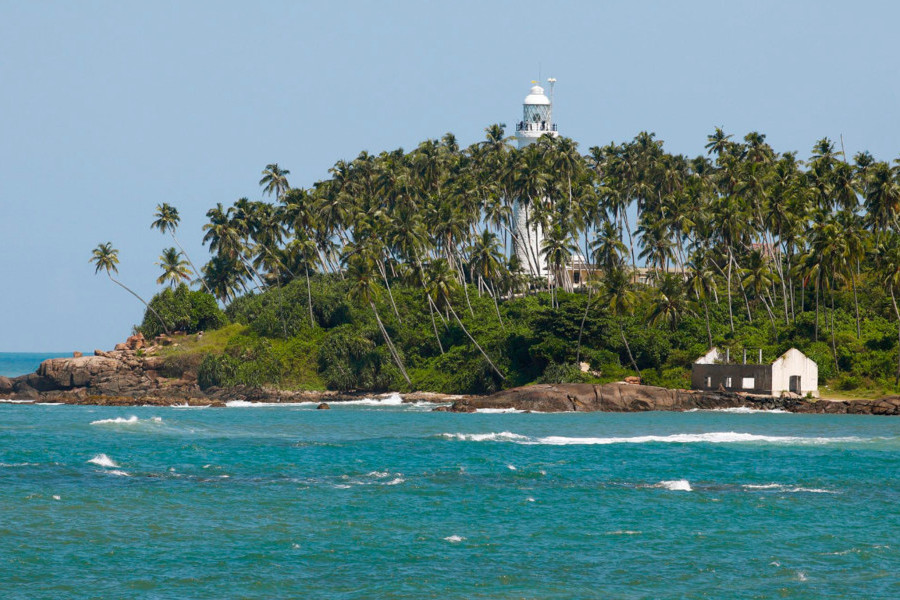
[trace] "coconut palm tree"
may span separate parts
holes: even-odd
[[[635,293],[631,287],[630,278],[624,269],[617,269],[606,275],[603,284],[603,302],[610,315],[617,324],[621,338],[624,344],[630,361],[639,377],[642,376],[633,356],[624,330],[623,321],[624,317],[633,315],[637,299]]]
[[[197,269],[175,235],[175,231],[180,223],[180,217],[177,208],[167,203],[163,203],[157,206],[155,215],[156,219],[152,222],[151,227],[157,229],[162,233],[169,233],[183,255],[187,260],[189,266],[194,273],[198,273]],[[204,279],[200,277],[200,281],[208,293],[213,293]]]
[[[348,271],[348,278],[350,282],[350,288],[348,292],[348,297],[360,305],[367,305],[373,312],[382,335],[397,366],[407,383],[411,385],[411,381],[403,363],[381,319],[374,301],[378,294],[378,284],[372,273],[372,267],[367,261],[358,255],[350,261]]]
[[[427,283],[426,290],[436,304],[448,310],[454,317],[460,328],[479,351],[491,367],[501,379],[505,379],[505,375],[501,372],[463,324],[453,307],[450,297],[451,293],[459,284],[450,267],[445,259],[439,258],[432,262],[426,272]]]
[[[889,290],[895,315],[897,319],[898,329],[898,342],[900,342],[900,308],[899,310],[896,295],[900,289],[900,235],[894,232],[883,236],[875,252],[878,278]],[[898,365],[895,377],[895,386],[900,384],[900,344],[898,344]]]
[[[285,169],[281,169],[277,163],[271,163],[266,166],[262,173],[263,177],[260,179],[259,184],[263,189],[264,193],[270,195],[274,194],[277,201],[282,199],[282,197],[290,188],[287,178],[291,171]]]
[[[110,280],[124,289],[140,301],[150,311],[156,316],[166,333],[169,334],[170,332],[166,324],[157,312],[139,295],[111,275],[118,272],[118,250],[113,247],[111,242],[106,243],[101,243],[93,250],[90,262],[95,265],[95,274],[102,270],[105,271]]]
[[[173,288],[183,281],[189,281],[191,277],[192,273],[188,266],[188,262],[181,258],[182,254],[173,247],[163,249],[163,253],[159,258],[160,262],[155,263],[162,268],[163,273],[157,280],[157,284],[163,285],[167,283]]]

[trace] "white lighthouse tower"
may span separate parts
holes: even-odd
[[[544,135],[558,137],[557,125],[552,120],[552,92],[555,79],[550,77],[550,98],[545,95],[545,91],[536,81],[523,102],[523,118],[516,126],[516,137],[519,149],[524,148]],[[514,204],[514,217],[517,241],[515,251],[523,271],[535,277],[547,277],[548,271],[541,250],[543,239],[543,229],[535,223],[528,224],[534,212],[519,201]],[[550,200],[542,199],[543,203]]]

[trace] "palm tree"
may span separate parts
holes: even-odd
[[[445,259],[439,258],[432,262],[427,272],[427,283],[426,290],[436,304],[445,308],[453,315],[458,325],[501,379],[505,379],[504,375],[497,367],[463,324],[453,307],[450,298],[450,294],[459,284],[450,267]]]
[[[168,232],[186,259],[191,269],[195,273],[199,273],[190,258],[177,238],[175,232],[180,222],[180,217],[177,208],[167,203],[163,203],[157,206],[155,215],[156,219],[151,225],[151,228],[157,229],[162,233]],[[202,284],[208,293],[213,293],[204,279],[200,278]]]
[[[188,267],[188,262],[181,259],[182,254],[173,247],[163,249],[163,254],[159,257],[160,263],[155,263],[163,269],[163,273],[157,280],[157,284],[163,285],[168,282],[169,285],[174,288],[177,284],[183,281],[189,281],[192,273]]]
[[[888,288],[892,300],[892,304],[898,325],[898,365],[895,377],[895,386],[900,384],[900,310],[898,306],[896,297],[898,288],[900,288],[900,236],[893,232],[884,236],[876,251],[878,279]]]
[[[102,270],[108,275],[109,279],[124,289],[144,304],[146,308],[154,314],[161,324],[166,334],[170,333],[166,324],[157,312],[142,298],[132,290],[113,277],[111,273],[118,273],[117,266],[119,262],[118,255],[118,250],[113,247],[111,242],[99,244],[93,251],[90,262],[95,264],[95,274]]]
[[[290,175],[290,171],[286,169],[281,169],[277,163],[271,163],[266,166],[262,173],[263,177],[259,180],[259,185],[264,188],[263,192],[269,195],[275,194],[276,200],[281,200],[282,197],[290,188],[286,175]]]
[[[411,381],[403,363],[381,319],[374,301],[378,294],[378,287],[370,267],[364,260],[356,259],[349,262],[348,277],[350,281],[349,298],[361,305],[368,305],[373,312],[382,335],[396,364],[407,383],[411,386]]]
[[[631,287],[630,279],[623,269],[616,269],[607,275],[604,280],[603,297],[604,304],[617,325],[631,363],[640,378],[640,370],[635,361],[625,334],[623,323],[623,317],[633,315],[637,298]]]

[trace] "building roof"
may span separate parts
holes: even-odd
[[[545,94],[544,89],[539,85],[534,85],[531,89],[529,95],[525,97],[524,104],[529,105],[550,105],[550,101]]]

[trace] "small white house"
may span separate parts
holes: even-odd
[[[808,394],[818,397],[818,371],[817,364],[795,348],[790,349],[770,364],[762,364],[760,350],[758,363],[747,363],[747,355],[745,351],[740,362],[734,362],[728,351],[724,354],[714,347],[705,355],[696,360],[692,368],[692,385],[693,389],[739,391],[776,396],[789,392],[804,396]]]

